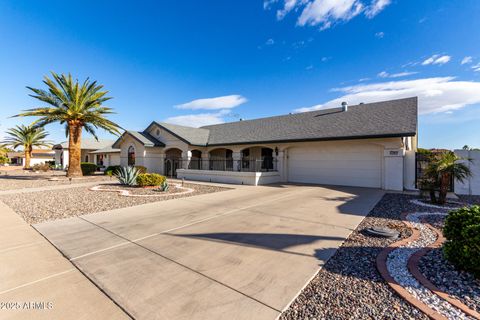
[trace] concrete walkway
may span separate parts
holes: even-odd
[[[6,205],[0,201],[0,319],[130,319],[127,315],[80,272],[66,259],[45,239]]]
[[[362,188],[277,185],[273,186],[247,187],[209,194],[149,204],[39,224],[34,226],[83,272],[133,317],[141,319],[275,319],[318,271],[384,194],[381,190]]]

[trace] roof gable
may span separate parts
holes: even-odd
[[[139,142],[143,145],[147,147],[163,147],[166,145],[165,144],[158,140],[147,132],[142,132],[127,130],[119,138],[119,139],[112,144],[112,148],[120,148],[120,144],[122,140],[122,139],[125,135],[129,135],[130,136]]]

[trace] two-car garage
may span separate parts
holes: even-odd
[[[341,185],[380,188],[382,187],[382,176],[383,148],[379,145],[368,143],[352,143],[337,141],[319,142],[292,147],[288,149],[288,181],[295,183],[310,183],[330,185]]]

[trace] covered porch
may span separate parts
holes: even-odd
[[[241,149],[218,148],[207,150],[190,150],[188,159],[182,159],[187,162],[177,172],[177,177],[186,179],[213,182],[253,185],[274,183],[280,181],[280,176],[277,163],[278,149],[259,146],[254,146]]]

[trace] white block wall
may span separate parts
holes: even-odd
[[[454,151],[459,157],[471,159],[471,162],[467,161],[463,161],[469,167],[472,172],[473,176],[462,183],[458,181],[455,181],[454,192],[458,194],[469,195],[480,195],[480,151],[460,150],[456,150]]]

